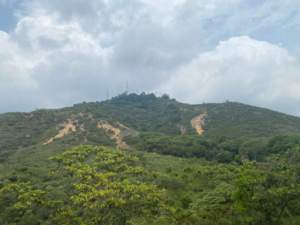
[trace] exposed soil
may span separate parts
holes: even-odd
[[[190,121],[193,128],[195,128],[198,134],[201,135],[204,131],[202,127],[203,124],[204,126],[205,122],[205,117],[208,115],[205,113],[202,114],[194,118]]]
[[[114,131],[114,135],[111,136],[111,139],[116,139],[117,147],[118,148],[130,149],[129,148],[129,146],[124,142],[122,140],[119,135],[120,135],[121,131],[119,128],[114,127],[107,122],[106,121],[102,121],[98,123],[98,128],[102,128],[106,129],[106,133],[109,129],[110,130]],[[124,127],[125,127],[125,126],[119,123],[118,124],[119,126]]]
[[[186,129],[184,127],[180,125],[181,133],[181,135],[186,134]]]
[[[84,124],[80,125],[80,130],[85,131],[84,126]]]
[[[24,115],[24,117],[29,118],[34,117],[34,115],[32,114],[28,115]]]
[[[56,127],[57,131],[59,126],[63,126],[64,128],[60,130],[59,129],[59,134],[58,134],[53,138],[51,138],[43,142],[43,144],[47,144],[52,142],[54,139],[55,138],[60,138],[67,134],[72,133],[69,131],[70,127],[72,131],[76,131],[76,127],[77,126],[73,125],[74,120],[73,122],[71,119],[68,119],[68,122],[65,122],[60,124]],[[77,122],[77,121],[78,120],[74,121]]]

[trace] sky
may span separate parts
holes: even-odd
[[[107,89],[111,98],[124,90],[128,81],[129,93],[153,92],[166,93],[180,102],[195,104],[230,101],[267,108],[300,117],[300,0],[294,0],[149,0],[0,0],[0,113],[20,111],[26,112],[41,108],[59,108],[83,102],[103,101],[107,99]]]

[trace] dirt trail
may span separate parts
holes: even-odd
[[[55,138],[60,138],[69,133],[71,132],[69,130],[71,127],[72,131],[76,131],[75,125],[73,125],[73,122],[75,122],[70,120],[72,119],[68,119],[68,122],[66,122],[59,124],[56,128],[57,130],[59,126],[64,126],[64,128],[59,131],[59,135],[58,133],[54,138],[51,138],[43,142],[43,144],[47,144],[52,142],[54,139]],[[76,122],[79,120],[74,121]]]
[[[107,122],[106,121],[102,121],[98,123],[98,128],[102,128],[106,129],[106,131],[110,130],[114,131],[114,135],[111,136],[111,139],[116,139],[117,147],[118,148],[122,148],[129,149],[129,146],[124,142],[122,140],[119,135],[120,135],[121,131],[119,128],[114,127]],[[119,123],[117,124],[121,126],[121,127],[125,127],[125,126]]]
[[[201,135],[204,131],[202,127],[203,124],[204,126],[205,122],[205,118],[207,115],[207,113],[204,113],[194,118],[190,121],[193,128],[195,128],[198,134]]]

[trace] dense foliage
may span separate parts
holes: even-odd
[[[67,151],[60,155],[49,159],[58,163],[58,167],[50,173],[53,177],[62,170],[65,176],[67,175],[71,177],[70,182],[74,185],[74,189],[70,189],[69,200],[64,203],[61,199],[51,200],[49,187],[45,190],[35,190],[27,183],[15,184],[13,183],[2,189],[1,193],[5,194],[14,191],[19,193],[19,202],[13,206],[21,213],[22,220],[29,221],[27,217],[32,215],[25,214],[36,205],[49,208],[54,207],[57,214],[64,223],[73,224],[124,224],[134,216],[138,217],[143,216],[143,218],[152,217],[153,211],[158,209],[161,205],[159,204],[163,190],[158,190],[156,185],[149,185],[137,179],[138,176],[158,178],[159,174],[155,172],[149,172],[138,166],[133,165],[139,159],[136,157],[125,156],[125,153],[121,151],[110,151],[103,147],[94,147],[87,145],[73,148],[71,151]],[[93,157],[93,167],[87,163],[87,159]],[[56,217],[55,222],[59,223]],[[55,195],[55,192],[51,194]]]
[[[61,109],[52,110],[38,109],[30,113],[7,113],[0,116],[0,224],[12,225],[39,224],[51,225],[64,224],[185,224],[300,224],[299,173],[300,122],[299,118],[260,108],[237,103],[231,103],[190,105],[177,102],[166,95],[157,98],[154,94],[128,95],[124,94],[105,102],[83,103]],[[192,119],[204,113],[204,133],[199,136],[191,124]],[[140,132],[136,137],[129,136],[117,140],[119,132],[131,129]],[[122,151],[116,149],[123,140],[128,146]],[[64,135],[55,136],[64,130]]]
[[[263,162],[269,154],[283,154],[288,150],[300,146],[300,135],[297,134],[293,135],[276,135],[269,140],[266,138],[256,138],[242,137],[235,139],[230,139],[228,140],[223,136],[218,139],[208,139],[203,136],[195,135],[168,136],[155,133],[149,133],[145,132],[136,137],[128,136],[123,139],[127,142],[126,143],[136,148],[137,150],[151,152],[167,155],[171,155],[179,157],[194,158],[192,157],[200,158],[204,158],[207,160],[212,160],[216,159],[219,163],[230,163],[234,161],[240,165],[244,159],[254,160],[259,162]]]

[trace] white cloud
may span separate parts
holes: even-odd
[[[21,58],[17,50],[17,46],[9,41],[9,35],[4,32],[0,31],[0,86],[2,91],[9,89],[13,87],[23,88],[27,89],[28,88],[35,88],[36,84],[30,77],[26,69],[27,68],[23,66],[22,61],[23,58]]]
[[[117,91],[117,85],[128,80],[131,90],[147,91],[163,88],[182,101],[195,103],[213,101],[234,100],[272,108],[291,113],[297,112],[291,105],[294,100],[299,98],[299,81],[297,72],[300,60],[300,51],[295,50],[293,58],[291,49],[299,49],[300,28],[300,2],[289,0],[260,1],[256,0],[172,0],[163,2],[155,0],[96,0],[43,0],[25,0],[15,12],[19,21],[16,27],[11,33],[0,32],[0,112],[15,110],[30,110],[43,107],[60,107],[83,101],[93,101],[106,99],[106,90],[109,89],[112,97]],[[288,50],[276,45],[281,42]],[[228,40],[221,43],[217,44],[220,40]],[[276,106],[284,104],[286,108]],[[0,4],[8,1],[0,0]],[[241,37],[246,35],[253,38]]]
[[[179,101],[196,103],[203,102],[222,102],[227,99],[257,105],[264,107],[268,106],[274,109],[284,112],[286,111],[286,104],[281,104],[283,99],[291,99],[289,108],[293,110],[289,113],[295,113],[300,116],[300,106],[295,107],[296,102],[300,101],[300,78],[299,74],[300,68],[294,57],[290,56],[287,50],[278,46],[265,42],[254,40],[246,36],[230,38],[228,41],[221,41],[214,51],[202,53],[190,63],[179,68],[173,77],[159,88],[176,97]]]

